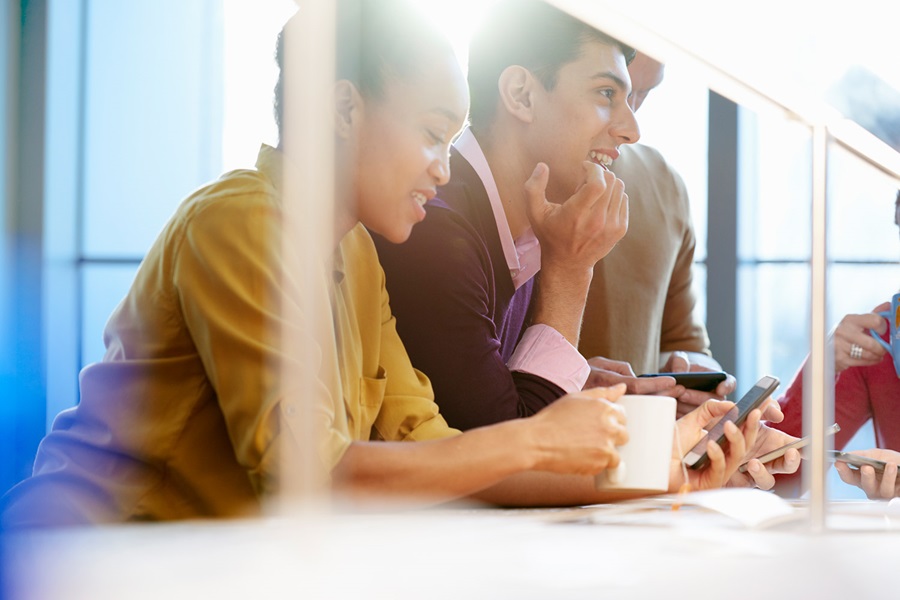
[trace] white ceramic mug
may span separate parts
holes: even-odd
[[[625,445],[619,447],[620,465],[613,469],[608,469],[595,476],[595,484],[598,489],[609,489],[654,492],[665,492],[668,488],[676,410],[676,402],[674,398],[662,396],[636,395],[625,395],[615,402],[624,408],[626,415],[629,440]]]

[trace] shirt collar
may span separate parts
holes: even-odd
[[[540,270],[540,245],[531,228],[529,228],[514,241],[506,216],[496,183],[482,149],[470,128],[466,128],[454,144],[457,151],[472,167],[480,179],[487,193],[498,230],[501,244],[506,262],[516,290],[533,277]]]
[[[261,144],[257,159],[255,166],[258,171],[266,176],[277,189],[281,189],[282,176],[285,166],[289,169],[293,167],[284,164],[287,160],[284,154],[278,150],[266,144]]]

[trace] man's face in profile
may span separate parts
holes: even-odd
[[[543,161],[550,167],[550,180],[547,191],[547,198],[554,202],[563,202],[581,186],[584,180],[584,161],[606,166],[618,156],[618,147],[623,144],[634,143],[640,138],[639,129],[627,101],[631,86],[624,55],[619,47],[596,41],[589,41],[582,44],[580,56],[559,69],[555,86],[550,91],[539,85],[535,96],[534,117],[528,128],[529,159],[534,162]]]

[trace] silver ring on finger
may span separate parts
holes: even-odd
[[[853,343],[850,347],[850,358],[859,360],[862,356],[863,348],[857,344]]]

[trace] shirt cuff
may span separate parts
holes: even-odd
[[[509,370],[528,373],[541,377],[553,383],[568,393],[581,391],[590,373],[590,368],[585,358],[566,339],[563,335],[548,325],[538,324],[527,328],[508,363]]]

